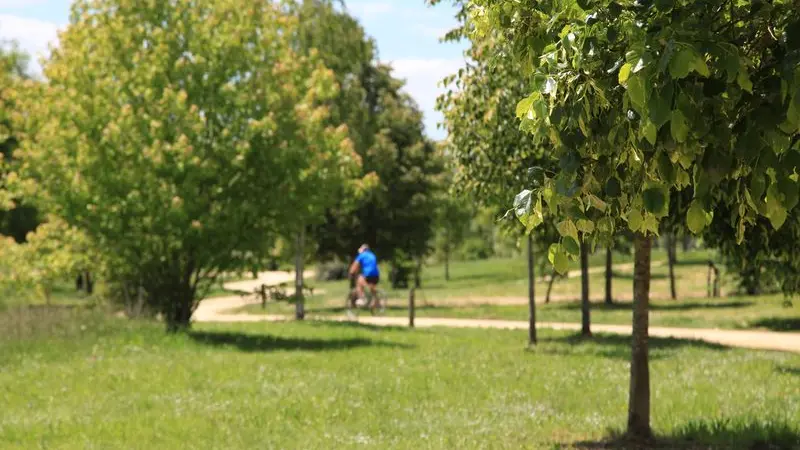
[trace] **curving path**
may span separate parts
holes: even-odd
[[[649,335],[655,337],[698,340],[733,347],[768,350],[774,350],[800,353],[800,333],[792,332],[750,331],[686,328],[649,327]],[[194,322],[273,322],[293,320],[287,316],[241,314],[228,311],[256,302],[252,299],[233,296],[203,300],[194,314]],[[465,319],[417,317],[414,324],[418,327],[442,327],[498,329],[528,329],[528,321]],[[225,284],[226,289],[249,290],[262,283],[275,284],[292,281],[295,277],[293,272],[268,272],[260,275],[257,280]],[[378,326],[408,326],[408,319],[403,317],[370,317],[357,318],[356,322]],[[631,325],[610,325],[592,324],[592,332],[626,335],[631,335]],[[565,323],[537,323],[537,327],[561,330],[580,330],[581,324]],[[349,321],[347,317],[317,316],[310,315],[307,320],[332,321]]]

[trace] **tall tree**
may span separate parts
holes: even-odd
[[[314,53],[296,50],[297,19],[273,2],[178,0],[170,2],[138,2],[127,0],[78,0],[73,4],[70,23],[44,69],[47,85],[28,87],[21,98],[26,114],[17,116],[26,131],[21,147],[20,189],[36,198],[38,204],[86,233],[112,262],[114,280],[143,287],[152,306],[163,314],[170,332],[188,328],[195,307],[219,273],[241,267],[246,253],[264,249],[264,241],[282,232],[284,222],[304,218],[319,197],[315,193],[306,205],[304,196],[312,187],[325,193],[329,185],[338,186],[357,162],[343,128],[332,128],[326,122],[328,110],[323,104],[338,91],[335,78]]]
[[[628,431],[632,435],[649,437],[649,380],[647,368],[647,307],[649,296],[650,235],[658,234],[661,219],[668,216],[670,193],[691,187],[693,199],[685,214],[687,227],[696,235],[714,220],[730,222],[735,228],[735,237],[740,244],[748,227],[764,216],[774,229],[780,229],[796,202],[798,186],[791,154],[797,149],[800,120],[800,26],[791,1],[755,2],[708,1],[632,2],[573,0],[542,2],[531,0],[475,0],[471,12],[478,36],[500,34],[533,81],[532,92],[516,106],[522,127],[539,142],[548,144],[560,161],[560,170],[532,193],[545,202],[532,201],[529,216],[541,216],[541,203],[567,223],[559,229],[563,238],[554,260],[577,256],[579,248],[568,240],[588,239],[605,243],[622,224],[635,233],[635,286],[631,382]],[[725,218],[712,213],[720,205],[727,205],[733,213]]]

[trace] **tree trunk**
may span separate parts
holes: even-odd
[[[551,274],[550,280],[548,284],[545,301],[546,304],[549,304],[551,299],[551,293],[554,282],[556,278],[556,274],[555,269]]]
[[[537,341],[536,330],[535,298],[535,281],[534,258],[534,251],[533,236],[529,234],[528,237],[528,292],[529,314],[529,345],[536,345]]]
[[[589,278],[589,269],[588,264],[589,249],[588,243],[582,242],[580,246],[581,256],[581,298],[582,324],[581,335],[586,337],[591,336],[590,321]]]
[[[648,309],[650,284],[651,238],[637,233],[635,240],[635,252],[633,294],[632,349],[628,418],[627,431],[629,435],[640,438],[650,439],[652,435],[650,424],[650,395],[648,349],[648,330],[649,324]]]
[[[188,281],[181,281],[175,286],[166,286],[164,290],[153,294],[153,295],[168,296],[166,306],[164,313],[168,333],[174,333],[187,331],[191,325],[192,308],[194,300],[194,293]]]
[[[85,291],[88,295],[92,295],[93,293],[94,281],[89,271],[85,271],[84,273],[84,277],[85,285],[84,284]]]
[[[445,229],[445,239],[444,258],[445,278],[445,282],[450,280],[449,268],[450,248],[450,240],[449,236],[450,234],[448,229]]]
[[[608,305],[612,305],[613,303],[612,282],[613,278],[613,254],[611,247],[608,247],[606,253],[605,281],[605,303]]]
[[[671,297],[673,300],[677,300],[676,286],[675,281],[674,266],[676,262],[676,248],[677,244],[675,234],[667,234],[667,251],[669,272]]]
[[[304,229],[302,226],[296,235],[295,258],[295,316],[296,320],[303,320],[305,315],[304,306],[303,282],[304,262]]]
[[[421,287],[421,274],[422,258],[418,258],[416,262],[416,264],[414,274],[414,285],[416,289],[420,289]]]

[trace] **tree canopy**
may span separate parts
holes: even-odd
[[[297,211],[311,184],[321,192],[341,182],[359,162],[345,128],[330,126],[325,102],[337,94],[336,78],[315,52],[297,49],[298,20],[280,4],[237,0],[211,1],[141,2],[130,0],[75,1],[69,25],[44,69],[47,85],[28,84],[13,95],[23,106],[15,117],[27,132],[18,151],[22,159],[16,190],[36,199],[37,204],[87,233],[105,255],[117,262],[113,280],[143,286],[156,309],[163,313],[171,330],[186,327],[203,291],[220,272],[237,268],[243,261],[238,256],[265,248],[263,243],[283,229],[283,221],[304,217],[311,211]]]

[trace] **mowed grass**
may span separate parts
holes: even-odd
[[[525,350],[525,332],[491,330],[381,329],[345,324],[300,323],[197,326],[190,335],[165,335],[161,324],[134,322],[89,313],[75,317],[57,333],[0,342],[0,448],[322,448],[591,448],[625,424],[628,386],[629,338],[599,335],[588,342],[560,332],[542,332],[542,343],[535,350]],[[739,350],[686,341],[651,339],[653,425],[666,448],[796,448],[800,443],[800,355]]]

